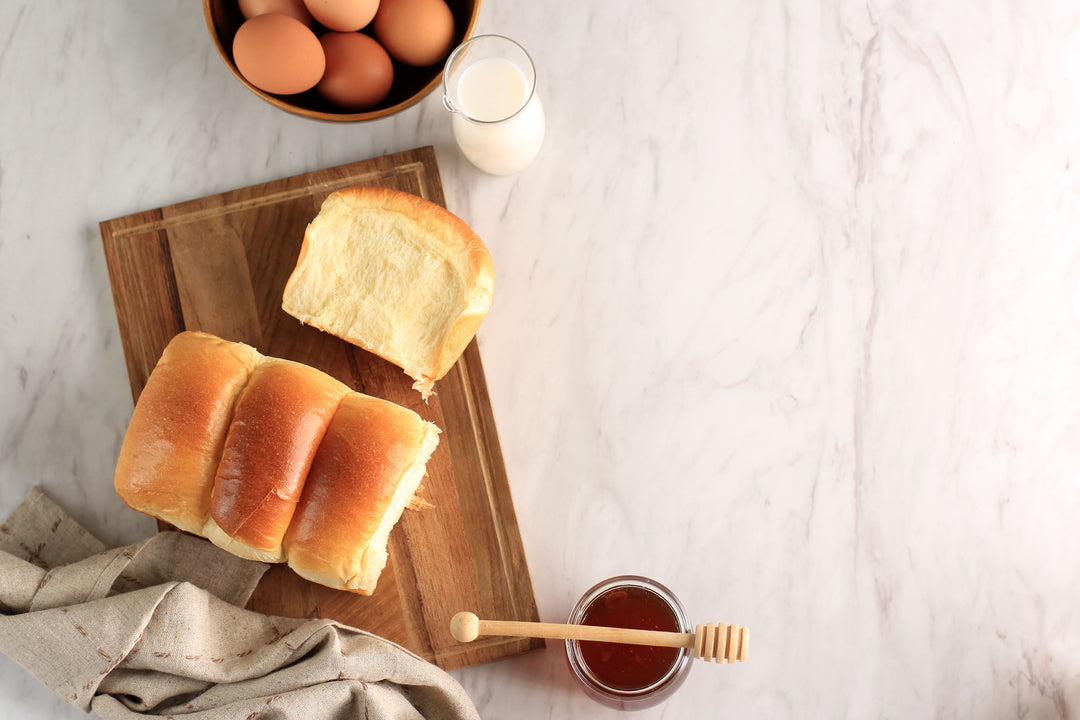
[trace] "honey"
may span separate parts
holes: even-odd
[[[605,705],[619,709],[630,710],[653,706],[667,697],[680,685],[689,669],[691,650],[685,649],[589,641],[566,641],[567,655],[572,671],[588,694]],[[675,632],[692,632],[691,625],[677,599],[660,583],[637,576],[619,576],[598,584],[583,596],[571,614],[569,622],[577,624]]]
[[[595,677],[608,687],[629,691],[639,691],[661,681],[678,659],[680,649],[637,645],[582,641],[580,647],[582,658]],[[610,589],[597,597],[586,609],[580,623],[585,625],[679,632],[678,620],[670,606],[652,590],[634,586]]]

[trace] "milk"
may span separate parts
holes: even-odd
[[[456,140],[464,155],[478,168],[491,174],[504,175],[518,172],[530,164],[539,152],[545,133],[545,120],[542,106],[531,81],[514,62],[500,57],[489,57],[475,62],[464,69],[452,91],[454,95],[452,124]]]

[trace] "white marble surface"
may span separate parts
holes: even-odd
[[[496,260],[498,297],[479,337],[541,616],[558,622],[589,584],[622,571],[649,574],[671,586],[697,620],[740,621],[755,632],[751,663],[733,667],[697,666],[676,698],[640,717],[1080,718],[1080,11],[1074,3],[964,0],[893,2],[484,2],[478,30],[515,36],[536,57],[548,121],[548,142],[534,166],[512,179],[481,176],[459,157],[437,96],[392,119],[359,126],[321,125],[283,114],[246,92],[224,69],[210,44],[197,1],[0,3],[0,517],[38,483],[109,543],[134,542],[154,527],[115,499],[109,482],[131,403],[97,225],[101,219],[430,143],[437,149],[449,205],[486,239]],[[529,656],[456,673],[486,718],[611,718],[572,686],[557,646]],[[0,656],[0,719],[81,717],[11,662]]]

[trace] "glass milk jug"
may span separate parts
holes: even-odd
[[[446,62],[443,74],[443,104],[451,111],[454,136],[461,151],[470,162],[482,171],[495,175],[513,174],[527,167],[537,155],[542,145],[545,133],[545,117],[536,88],[535,68],[527,52],[513,40],[499,35],[479,35],[467,41],[454,50]]]

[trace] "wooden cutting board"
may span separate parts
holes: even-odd
[[[295,264],[305,229],[330,191],[356,185],[377,185],[410,192],[446,206],[434,150],[429,147],[336,167],[101,222],[101,232],[133,397],[137,399],[167,342],[182,329],[200,330],[249,344],[265,354],[305,363],[331,374],[358,391],[407,406],[444,430],[418,495],[431,506],[405,512],[389,539],[390,560],[372,597],[365,597],[309,583],[283,565],[271,567],[251,598],[249,608],[274,615],[331,618],[390,639],[448,670],[474,665],[544,647],[540,640],[488,638],[464,646],[450,637],[449,622],[454,613],[467,609],[487,618],[539,620],[477,344],[475,339],[426,405],[401,369],[336,338],[300,323],[280,309],[283,287]]]

